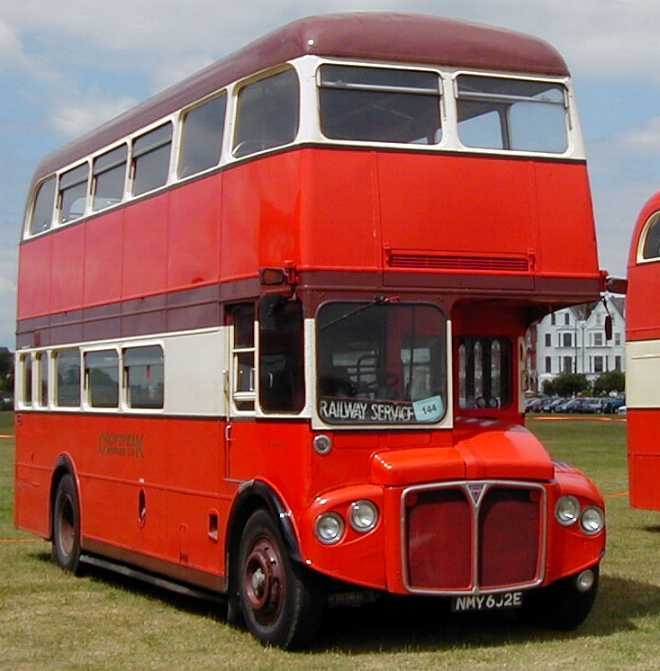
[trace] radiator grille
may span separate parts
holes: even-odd
[[[408,561],[410,582],[420,588],[436,588],[439,580],[446,589],[466,589],[470,587],[472,571],[471,543],[472,531],[472,520],[471,507],[463,490],[438,490],[421,493],[410,499],[407,516],[408,536]],[[437,533],[441,528],[442,534]]]
[[[421,253],[391,252],[388,256],[389,267],[395,268],[453,270],[527,272],[531,269],[528,258],[518,257],[502,257],[459,255],[445,255]]]
[[[545,548],[544,491],[538,484],[521,485],[517,483],[471,482],[429,488],[412,488],[404,494],[403,534],[405,571],[408,586],[412,591],[449,592],[487,591],[536,584],[541,578]]]
[[[536,491],[515,489],[515,490],[493,488],[488,491],[480,508],[479,521],[479,584],[483,589],[533,581],[537,571],[540,531],[540,494]]]

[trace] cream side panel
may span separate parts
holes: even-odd
[[[165,413],[178,415],[221,416],[226,414],[223,370],[227,368],[225,348],[226,329],[221,329],[210,333],[192,334],[165,338],[163,342],[165,353]]]
[[[628,408],[660,408],[660,339],[651,341],[634,341],[626,343],[626,404]]]

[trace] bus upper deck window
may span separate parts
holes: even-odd
[[[660,259],[660,212],[655,212],[647,223],[646,233],[644,237],[643,260]]]
[[[319,76],[321,121],[322,132],[327,137],[333,139],[432,145],[441,142],[440,90],[440,80],[437,74],[430,72],[396,69],[332,65],[322,65]]]
[[[119,147],[96,158],[93,164],[93,211],[101,210],[121,202],[124,194],[127,156],[127,144]]]
[[[470,147],[551,153],[564,153],[568,146],[566,120],[566,100],[564,87],[558,83],[465,75],[458,76],[458,95],[457,106],[459,138],[464,146]]]
[[[299,121],[299,84],[296,72],[292,68],[241,87],[238,94],[236,126],[233,153],[234,157],[241,157],[271,148],[288,144],[294,141],[298,131]]]
[[[60,223],[67,223],[83,216],[85,212],[87,197],[87,186],[89,170],[89,165],[85,163],[61,175],[59,182],[59,219]]]
[[[139,137],[133,141],[132,154],[132,165],[133,195],[139,195],[157,188],[166,184],[168,179],[172,134],[172,123],[167,123]]]
[[[215,97],[192,109],[185,114],[183,121],[181,158],[179,168],[179,177],[184,178],[215,166],[219,164],[226,108],[226,94]]]
[[[38,188],[30,221],[30,226],[29,230],[32,235],[48,230],[52,223],[55,192],[55,177],[53,176],[41,184]]]

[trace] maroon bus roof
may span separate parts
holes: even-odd
[[[40,164],[35,172],[34,181],[127,135],[236,80],[264,69],[307,54],[360,59],[465,67],[533,74],[567,76],[568,69],[561,55],[545,41],[516,32],[436,16],[365,12],[361,13],[331,14],[297,20],[251,43],[242,49],[213,64],[49,155]]]

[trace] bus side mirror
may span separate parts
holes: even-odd
[[[613,334],[613,326],[612,317],[608,314],[605,319],[604,326],[606,342],[612,340]]]

